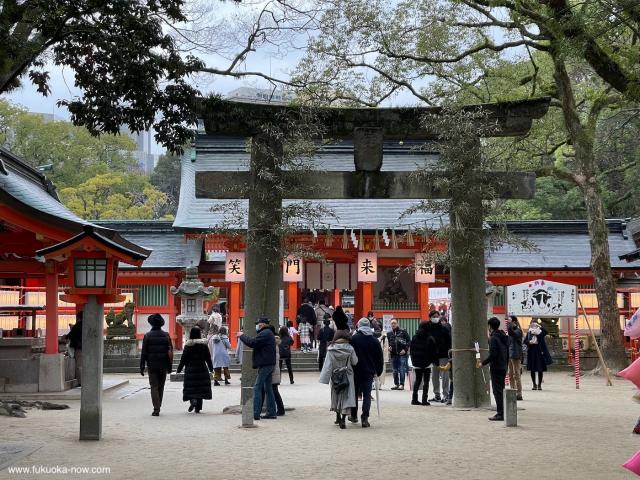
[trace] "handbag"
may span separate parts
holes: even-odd
[[[331,382],[332,386],[336,393],[340,393],[349,387],[348,369],[347,365],[349,361],[348,359],[347,362],[344,366],[333,369],[331,376]]]

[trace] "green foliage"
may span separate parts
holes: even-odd
[[[181,158],[174,155],[166,154],[168,155],[161,155],[150,177],[150,182],[160,191],[167,195],[167,213],[176,214],[179,198],[181,177]]]
[[[105,2],[90,0],[27,0],[23,1],[3,0],[0,4],[0,94],[16,89],[27,77],[44,96],[49,93],[49,73],[45,69],[47,61],[69,69],[74,72],[74,83],[83,93],[71,101],[62,100],[60,104],[67,106],[76,125],[84,125],[92,135],[118,132],[122,125],[127,125],[131,131],[142,131],[154,126],[157,140],[173,150],[180,150],[192,134],[188,126],[196,122],[190,103],[197,92],[185,79],[201,62],[189,55],[183,57],[174,40],[164,27],[185,21],[183,0],[112,0]]]
[[[70,209],[83,218],[92,219],[150,219],[159,218],[164,211],[168,200],[166,194],[155,189],[150,183],[147,177],[139,174],[125,173],[107,173],[94,176],[76,187],[63,188],[60,193],[63,201]]]
[[[40,115],[27,112],[4,101],[0,101],[0,143],[34,167],[51,165],[46,174],[58,188],[62,202],[81,217],[89,219],[149,219],[165,217],[170,212],[168,195],[155,188],[147,177],[135,172],[139,167],[133,155],[136,143],[126,135],[103,135],[95,138],[85,129],[64,121],[47,121]]]
[[[132,154],[135,149],[135,142],[126,135],[104,135],[100,137],[94,137],[84,128],[75,126],[66,121],[47,121],[41,115],[30,113],[5,101],[0,100],[0,143],[33,166],[53,165],[46,175],[60,188],[76,186],[97,175],[112,172],[121,172],[137,168],[137,162]]]

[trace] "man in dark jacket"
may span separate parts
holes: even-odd
[[[508,338],[504,331],[500,329],[500,320],[495,317],[491,317],[488,321],[490,331],[489,352],[489,356],[482,362],[478,358],[475,365],[479,368],[486,365],[490,365],[491,383],[492,389],[497,409],[497,414],[488,419],[492,421],[504,421],[504,413],[503,394],[505,386],[505,379],[507,372],[508,360],[509,356],[508,349]]]
[[[76,313],[76,323],[71,328],[67,337],[69,341],[69,347],[74,350],[75,370],[76,377],[79,385],[81,384],[82,368],[82,334],[83,316],[83,312],[81,311]]]
[[[523,400],[522,394],[521,369],[523,354],[523,332],[516,316],[511,315],[509,318],[508,328],[509,348],[509,380],[511,387],[517,390],[517,400]]]
[[[148,317],[148,322],[152,327],[150,331],[146,333],[143,339],[140,361],[140,372],[144,377],[145,364],[147,368],[153,407],[153,411],[152,416],[159,416],[167,373],[171,373],[172,367],[172,345],[168,333],[161,329],[165,322],[161,315],[156,313]]]
[[[438,367],[447,365],[448,361],[448,354],[452,344],[451,335],[450,330],[441,323],[441,314],[437,311],[433,311],[429,313],[430,326],[430,330],[435,340],[437,348],[437,359],[431,372],[433,389],[435,396],[430,400],[444,403],[449,400],[449,374],[447,370],[442,370]]]
[[[373,333],[368,318],[362,318],[358,323],[357,331],[353,336],[351,340],[351,344],[354,349],[359,362],[354,367],[354,377],[356,401],[356,407],[352,408],[349,420],[353,423],[358,423],[357,414],[358,408],[357,403],[358,395],[362,393],[362,407],[361,424],[364,429],[370,426],[368,419],[370,414],[371,396],[372,385],[374,380],[374,376],[381,376],[383,369],[383,353],[379,341],[373,337]]]
[[[396,319],[391,319],[391,331],[388,332],[387,337],[392,364],[394,383],[395,386],[390,390],[404,390],[405,375],[408,369],[408,357],[410,342],[410,337],[406,330],[400,328]]]
[[[429,383],[431,371],[430,369],[431,365],[437,362],[437,348],[435,340],[431,334],[428,321],[422,321],[411,342],[410,349],[410,355],[415,373],[415,381],[413,387],[413,391],[411,405],[430,405],[428,398]],[[418,395],[423,379],[424,383],[422,397],[422,401],[418,402]]]
[[[276,346],[275,337],[272,331],[268,328],[270,321],[265,317],[261,317],[256,321],[257,337],[250,337],[244,334],[238,337],[244,344],[253,349],[252,362],[252,367],[257,370],[257,377],[254,386],[254,420],[267,419],[277,419],[276,405],[272,387],[272,377],[276,361]],[[263,390],[266,392],[267,408],[267,415],[260,418],[261,407],[263,402],[262,395]]]

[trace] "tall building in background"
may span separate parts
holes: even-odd
[[[263,89],[248,87],[241,87],[229,92],[226,97],[227,100],[250,103],[276,104],[283,105],[291,102],[294,98],[293,94],[277,89]]]
[[[123,126],[121,129],[121,133],[127,135],[135,141],[136,145],[136,151],[132,152],[137,161],[140,171],[149,176],[153,171],[158,160],[158,155],[152,154],[152,145],[153,139],[151,131],[131,132],[128,128]]]

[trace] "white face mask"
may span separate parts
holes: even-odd
[[[431,320],[432,323],[438,323],[440,322],[440,318],[438,317],[432,317]]]
[[[261,329],[261,326],[260,325],[256,325],[256,330],[258,333]]]

